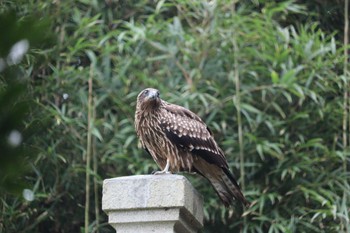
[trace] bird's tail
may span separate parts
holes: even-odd
[[[220,198],[224,203],[227,206],[231,204],[233,199],[237,200],[242,203],[243,203],[244,206],[249,206],[250,204],[246,199],[241,190],[233,175],[228,168],[222,168],[221,175],[221,188],[220,190],[216,190]],[[222,192],[221,189],[225,189]],[[225,196],[225,199],[222,197]],[[222,193],[224,194],[220,194],[220,192]]]
[[[217,194],[226,207],[230,206],[233,202],[233,200],[238,200],[236,201],[241,202],[244,206],[248,206],[250,203],[246,199],[243,194],[233,175],[228,168],[224,168],[216,166],[217,165],[208,164],[206,165],[211,167],[208,169],[203,169],[203,166],[195,166],[196,170],[202,175],[208,179],[214,188]]]

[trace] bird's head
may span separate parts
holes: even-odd
[[[160,106],[161,103],[160,94],[158,90],[153,88],[147,88],[140,92],[137,98],[137,109],[145,111],[149,110],[153,110]]]

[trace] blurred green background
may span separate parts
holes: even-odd
[[[147,86],[159,89],[164,100],[187,107],[197,114],[208,124],[226,155],[231,168],[239,179],[247,199],[253,203],[252,207],[245,210],[243,219],[238,217],[234,208],[225,209],[208,182],[197,176],[186,175],[205,198],[205,227],[201,233],[218,232],[350,232],[349,207],[350,200],[349,149],[349,104],[348,67],[344,43],[345,0],[308,0],[291,1],[249,0],[233,1],[165,0],[45,1],[0,1],[0,232],[114,232],[101,209],[101,186],[103,179],[119,176],[146,174],[158,169],[150,156],[138,146],[133,122],[137,94]]]

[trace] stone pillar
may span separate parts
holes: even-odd
[[[114,178],[104,180],[103,186],[102,209],[107,213],[109,224],[113,226],[118,233],[194,233],[203,227],[203,200],[201,195],[196,191],[185,177],[180,175],[167,174],[165,175],[142,175]]]

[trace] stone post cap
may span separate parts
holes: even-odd
[[[109,215],[109,222],[118,232],[160,232],[165,233],[169,232],[194,233],[203,226],[203,197],[196,191],[185,177],[180,175],[167,174],[165,175],[139,175],[106,179],[103,183],[102,209]]]

